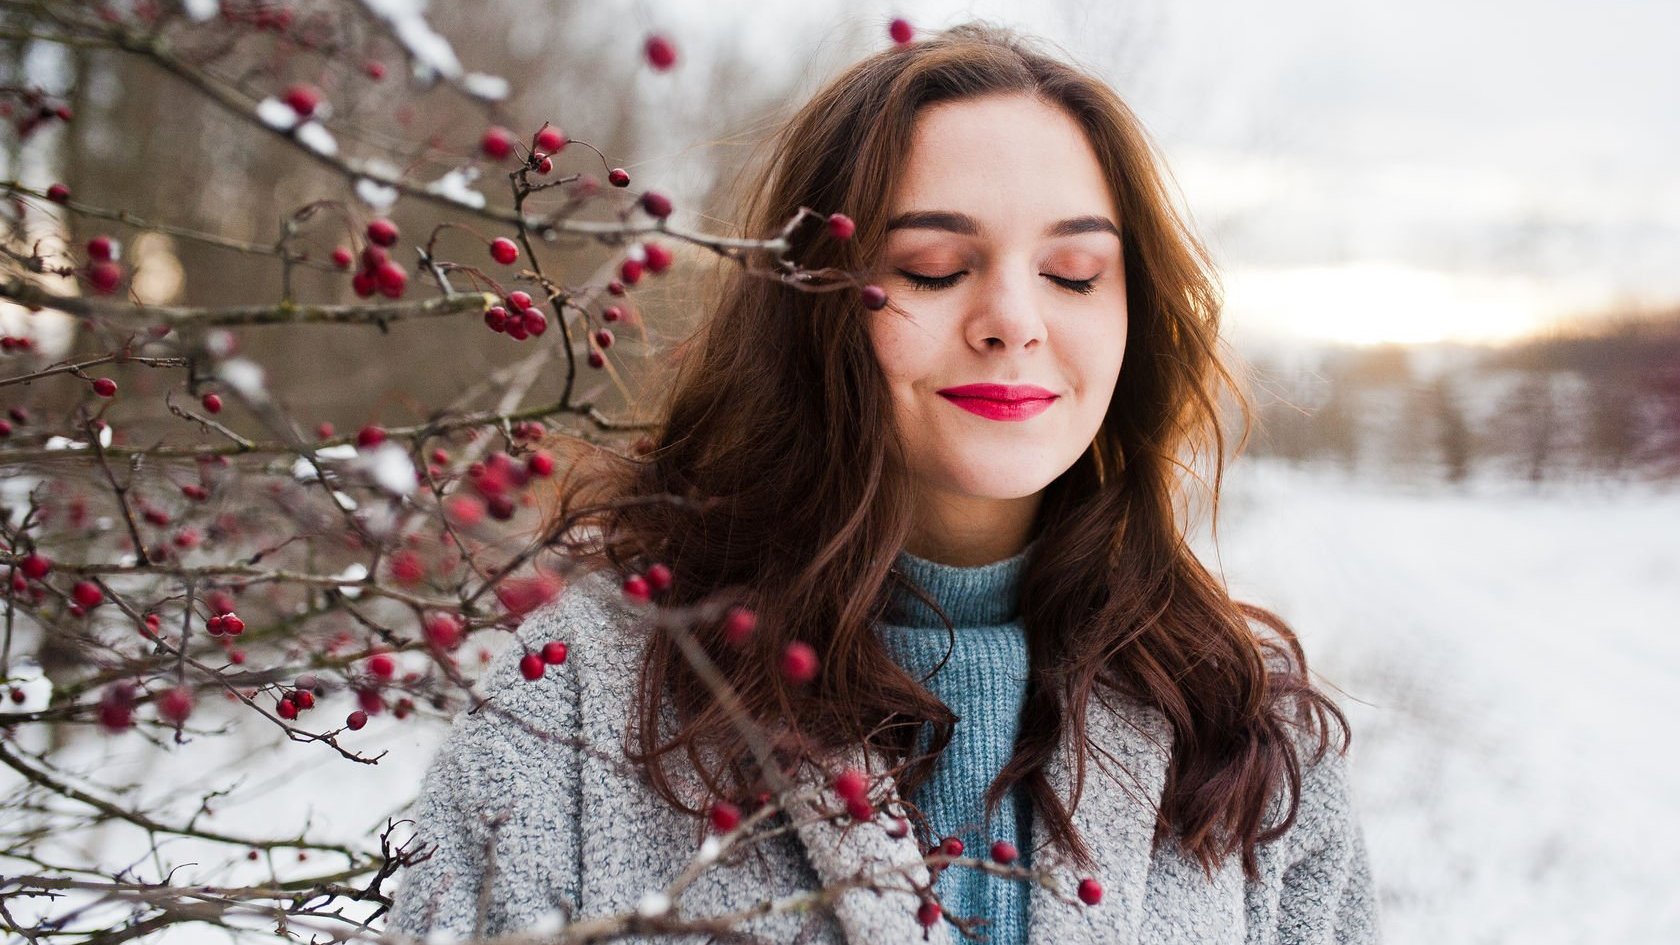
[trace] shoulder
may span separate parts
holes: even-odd
[[[439,752],[484,761],[553,759],[565,753],[558,748],[579,743],[585,719],[616,716],[621,724],[628,701],[634,695],[641,641],[647,633],[635,610],[625,603],[610,572],[594,572],[572,579],[553,600],[527,613],[482,673],[475,688],[479,697],[459,712]],[[520,668],[521,657],[553,640],[567,644],[566,662],[545,666],[542,677],[526,680]]]

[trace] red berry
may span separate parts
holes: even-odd
[[[386,73],[386,66],[380,61],[371,59],[364,63],[363,70],[365,74],[369,78],[376,81],[382,79]]]
[[[158,699],[158,712],[160,717],[172,723],[179,724],[185,722],[193,709],[193,698],[191,690],[183,686],[178,686],[165,691]]]
[[[390,679],[394,676],[396,667],[395,662],[391,655],[384,653],[374,654],[369,658],[366,665],[369,672],[375,676],[384,679]]]
[[[287,88],[283,95],[283,100],[301,118],[307,119],[313,115],[322,100],[322,93],[320,89],[306,83],[297,83]]]
[[[651,242],[643,244],[646,269],[655,274],[663,273],[672,265],[673,257],[671,250],[658,243]]]
[[[348,716],[346,721],[347,727],[353,730],[359,730],[365,726],[368,719],[368,713],[359,709],[351,712]]]
[[[900,44],[906,44],[910,42],[913,36],[913,29],[910,23],[902,18],[894,18],[889,25],[889,33],[894,42]]]
[[[624,311],[620,306],[608,306],[602,313],[603,320],[610,323],[620,321],[623,317]]]
[[[462,623],[455,615],[447,613],[435,613],[426,618],[423,625],[423,631],[428,641],[435,647],[442,650],[455,650],[461,642]]]
[[[218,394],[211,392],[203,395],[200,402],[206,411],[213,414],[218,413],[222,410],[223,404],[222,400]]]
[[[98,235],[89,240],[87,244],[87,253],[92,260],[109,261],[114,258],[115,248],[111,239],[104,235]]]
[[[225,633],[229,635],[236,636],[242,633],[246,626],[244,621],[234,613],[229,612],[222,615],[222,627]]]
[[[70,197],[70,191],[68,187],[61,183],[53,183],[47,190],[47,196],[50,201],[61,203],[66,203]]]
[[[94,380],[92,384],[92,388],[99,396],[108,398],[114,396],[117,391],[117,384],[113,379],[106,377],[102,377]]]
[[[501,126],[493,126],[484,133],[481,143],[481,149],[485,155],[495,160],[501,160],[506,158],[512,153],[515,141],[515,137],[511,131]]]
[[[369,244],[364,246],[361,255],[362,267],[370,272],[376,269],[390,259],[389,251],[377,245]]]
[[[368,715],[377,715],[384,709],[383,699],[377,691],[372,689],[357,689],[357,697],[359,708]]]
[[[307,710],[313,708],[315,701],[314,693],[307,689],[300,688],[294,690],[290,693],[290,697],[300,710]]]
[[[508,310],[504,306],[496,305],[486,310],[484,317],[485,324],[494,331],[500,332],[505,330],[509,316]]]
[[[338,246],[333,249],[332,258],[333,262],[336,267],[342,270],[348,270],[352,265],[354,261],[354,256],[349,248],[342,246]]]
[[[602,328],[595,332],[594,338],[598,346],[603,349],[609,348],[613,345],[615,338],[613,333],[610,329]]]
[[[866,798],[853,798],[845,802],[849,816],[858,821],[868,821],[873,819],[875,815],[875,810],[873,806]]]
[[[669,39],[659,34],[653,34],[648,37],[645,43],[644,50],[648,62],[655,70],[666,71],[674,65],[676,58],[676,49]]]
[[[92,262],[87,269],[88,280],[95,290],[102,294],[111,294],[119,287],[122,277],[122,268],[118,263],[106,260]]]
[[[539,679],[545,674],[545,664],[541,656],[535,652],[525,652],[520,661],[520,670],[525,679],[532,681]]]
[[[535,171],[540,175],[546,175],[553,171],[553,163],[551,157],[547,155],[538,154],[536,155]]]
[[[910,832],[910,825],[908,819],[904,817],[896,817],[891,820],[886,830],[887,836],[897,839],[902,839],[908,836]]]
[[[640,575],[632,575],[623,580],[622,591],[625,597],[634,603],[646,603],[650,599],[651,593],[647,580]]]
[[[598,369],[604,367],[606,360],[604,355],[598,349],[592,349],[587,353],[586,361],[590,367]]]
[[[519,257],[519,248],[512,240],[504,237],[498,237],[490,245],[491,256],[497,262],[503,265],[512,265]]]
[[[549,454],[541,452],[535,452],[527,460],[527,470],[530,475],[541,478],[546,478],[552,475],[555,467],[555,461]]]
[[[390,219],[381,217],[370,221],[365,229],[368,239],[377,245],[387,247],[394,245],[399,240],[399,229]]]
[[[135,697],[135,687],[129,682],[118,682],[110,685],[102,692],[98,714],[101,725],[109,731],[114,732],[124,730],[132,725],[132,715]]]
[[[608,281],[607,290],[610,295],[621,297],[626,294],[626,289],[623,283],[617,279]]]
[[[525,332],[531,336],[538,336],[544,333],[548,326],[547,317],[540,311],[532,307],[524,312],[522,318],[522,326]]]
[[[361,270],[354,274],[352,280],[352,288],[357,296],[363,298],[371,297],[377,290],[377,279],[371,271]]]
[[[369,424],[358,431],[356,442],[357,447],[361,449],[368,449],[378,446],[386,440],[388,434],[381,426]]]
[[[1097,905],[1101,900],[1103,893],[1103,888],[1097,880],[1088,877],[1081,880],[1078,887],[1078,895],[1082,902],[1088,905]]]
[[[756,616],[753,611],[741,606],[733,606],[728,610],[725,620],[725,639],[730,645],[738,647],[744,645],[756,626]]]
[[[666,564],[656,563],[647,568],[646,578],[652,591],[658,592],[666,590],[672,585],[672,572]]]
[[[533,303],[532,297],[527,293],[523,291],[516,290],[507,296],[507,302],[509,307],[515,311],[522,312],[532,307]]]
[[[390,298],[396,298],[401,296],[405,288],[408,276],[402,266],[394,261],[388,260],[375,271],[375,276],[380,292]]]
[[[625,284],[632,285],[639,283],[644,271],[644,263],[635,259],[625,259],[620,265],[620,277]]]
[[[741,818],[741,813],[738,807],[726,801],[718,801],[712,807],[710,813],[710,822],[713,829],[720,833],[727,833],[738,826]]]
[[[793,641],[786,646],[781,657],[780,668],[784,677],[794,684],[803,684],[815,678],[818,670],[818,660],[814,649],[809,645],[801,641]]]
[[[276,710],[277,714],[283,719],[288,720],[292,720],[296,719],[298,712],[298,707],[296,702],[294,702],[289,693],[279,701]]]
[[[649,215],[662,219],[667,218],[673,210],[672,203],[669,197],[658,191],[647,191],[642,196],[640,202],[641,206]]]
[[[22,561],[22,570],[25,576],[32,580],[42,580],[50,571],[53,564],[50,558],[38,553],[31,553]]]
[[[851,800],[859,798],[866,798],[867,790],[867,780],[863,774],[855,769],[848,768],[844,770],[835,778],[833,786],[838,796],[845,800]]]
[[[941,906],[933,900],[923,900],[918,907],[916,915],[918,923],[924,927],[931,927],[939,922],[942,912]]]
[[[887,304],[888,298],[884,289],[877,285],[870,284],[863,287],[860,294],[864,306],[871,310],[880,310]]]
[[[541,655],[543,662],[549,665],[559,665],[564,663],[568,656],[568,649],[567,644],[561,641],[549,641],[542,646]]]
[[[549,155],[560,152],[567,144],[569,140],[558,127],[548,125],[538,131],[534,138],[534,149]]]
[[[608,180],[611,185],[615,187],[623,188],[628,186],[631,180],[630,176],[626,170],[620,167],[613,167],[608,174]]]
[[[71,595],[76,604],[86,610],[98,606],[103,600],[103,592],[97,584],[90,580],[82,580],[74,584]]]
[[[855,222],[849,217],[840,213],[833,213],[827,219],[826,224],[829,235],[838,240],[846,240],[851,238],[855,232]]]
[[[994,861],[1006,865],[1015,861],[1018,856],[1018,851],[1014,844],[1003,840],[993,842],[991,849],[991,856]]]
[[[949,857],[960,857],[964,852],[965,846],[961,840],[955,837],[947,837],[942,840],[940,847],[940,852]]]

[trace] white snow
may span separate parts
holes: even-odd
[[[500,101],[506,98],[510,92],[510,83],[505,77],[476,72],[469,72],[461,78],[461,86],[471,95],[485,101]]]
[[[335,138],[320,122],[312,120],[303,123],[296,129],[295,134],[299,142],[305,147],[319,154],[330,157],[337,154],[337,144]]]
[[[430,183],[425,187],[428,192],[440,195],[474,209],[485,207],[486,199],[483,194],[471,189],[470,185],[479,175],[479,168],[470,166],[452,169],[437,180]]]
[[[405,496],[412,494],[418,486],[418,475],[412,460],[406,450],[397,443],[385,441],[369,452],[358,457],[356,465],[368,473],[378,487],[394,495]]]
[[[1636,484],[1549,485],[1542,491],[1486,478],[1456,492],[1348,479],[1241,459],[1220,522],[1224,573],[1235,595],[1273,608],[1299,632],[1313,670],[1350,718],[1355,802],[1363,817],[1388,941],[1462,943],[1658,942],[1680,940],[1680,902],[1671,889],[1680,872],[1680,822],[1670,806],[1680,792],[1672,723],[1680,708],[1680,547],[1680,488]],[[1218,571],[1203,532],[1196,541],[1205,562]]]
[[[297,112],[280,99],[271,96],[263,99],[256,107],[256,114],[259,120],[269,127],[283,131],[291,130],[298,122],[299,116]]]

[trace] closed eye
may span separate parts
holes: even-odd
[[[959,271],[943,276],[925,276],[898,269],[901,275],[911,282],[913,289],[933,291],[948,288],[955,285],[967,272]],[[1072,280],[1045,274],[1047,278],[1067,289],[1083,294],[1089,294],[1095,291],[1096,277],[1084,280]]]

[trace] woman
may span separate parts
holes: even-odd
[[[1347,726],[1335,704],[1311,686],[1296,637],[1274,614],[1234,601],[1185,545],[1180,505],[1187,459],[1212,455],[1216,496],[1224,457],[1217,393],[1236,386],[1218,358],[1218,297],[1203,249],[1173,212],[1142,128],[1110,87],[1005,31],[973,24],[878,53],[831,82],[787,124],[745,210],[747,233],[775,233],[807,207],[855,220],[792,228],[785,257],[806,273],[863,273],[853,289],[825,292],[733,269],[715,310],[683,354],[658,436],[642,456],[601,454],[563,499],[569,534],[589,524],[588,574],[528,618],[486,678],[494,710],[461,715],[426,777],[417,817],[420,838],[437,851],[405,876],[388,926],[413,934],[616,928],[643,942],[673,928],[738,929],[768,941],[890,943],[984,934],[1001,943],[1375,942],[1376,899],[1344,766]],[[569,659],[532,682],[514,664],[553,638],[569,643]],[[1331,720],[1342,729],[1342,750],[1329,751]]]

